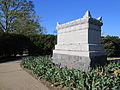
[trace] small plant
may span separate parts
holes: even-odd
[[[72,90],[76,89],[81,90],[119,90],[120,88],[120,62],[116,62],[107,64],[103,67],[97,67],[97,68],[92,70],[88,73],[84,73],[74,69],[60,68],[59,65],[57,65],[51,62],[52,61],[50,56],[46,56],[44,57],[40,56],[38,57],[34,57],[24,58],[21,63],[21,65],[25,68],[32,70],[33,73],[37,75],[40,79],[43,79],[50,82],[52,87],[53,86],[67,87],[68,90]]]

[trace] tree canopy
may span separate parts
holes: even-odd
[[[43,26],[42,28],[41,25],[39,23],[38,18],[36,18],[37,16],[35,14],[34,6],[33,2],[29,0],[30,1],[26,0],[0,0],[0,32],[9,32],[20,33],[24,34],[33,33],[42,33],[44,30]]]
[[[120,57],[120,38],[116,36],[109,36],[109,35],[105,37],[102,37],[102,44],[103,44],[106,51],[106,53],[108,57]]]

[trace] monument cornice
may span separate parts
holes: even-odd
[[[88,21],[90,25],[91,24],[95,24],[94,25],[102,26],[103,25],[102,21],[98,20],[95,18],[82,18],[80,19],[79,19],[69,22],[62,24],[57,25],[56,29],[58,30],[66,28],[75,26],[83,24],[87,24]]]
[[[79,19],[69,22],[62,24],[61,24],[56,27],[57,29],[58,30],[70,27],[76,26],[82,24],[86,24],[84,23],[88,22],[88,20],[83,18]]]
[[[94,24],[95,25],[102,26],[103,25],[102,21],[100,21],[95,18],[89,18],[89,24]]]

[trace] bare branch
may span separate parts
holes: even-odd
[[[0,22],[0,26],[6,31],[6,30],[3,24]]]

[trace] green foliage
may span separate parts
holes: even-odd
[[[31,46],[30,44],[29,53],[31,55],[52,55],[52,50],[53,50],[56,43],[56,36],[52,35],[48,35],[38,34],[31,34],[27,35],[30,39],[33,44]]]
[[[103,37],[102,40],[102,44],[103,44],[106,51],[107,56],[110,57],[120,57],[120,38],[116,36],[105,36],[107,37]]]
[[[119,90],[120,88],[120,62],[115,62],[106,64],[106,66],[102,67],[97,67],[97,68],[92,70],[88,73],[81,72],[77,70],[71,69],[73,70],[70,70],[66,68],[61,68],[57,65],[51,62],[52,61],[50,57],[48,56],[44,57],[38,56],[40,57],[34,57],[24,58],[21,63],[21,65],[25,68],[32,70],[33,73],[37,75],[39,79],[43,79],[47,81],[51,82],[51,85],[54,86],[68,87],[69,90],[75,90],[73,89],[80,90]]]
[[[25,51],[27,51],[29,55],[51,55],[52,53],[52,49],[53,51],[56,41],[56,36],[52,35],[35,34],[30,34],[26,36],[20,34],[4,33],[0,33],[0,56],[9,56],[19,54],[21,54]]]
[[[37,33],[42,33],[44,28],[40,26],[38,19],[36,17],[33,3],[32,1],[24,0],[0,0],[0,27],[3,32],[9,32],[22,34]]]
[[[23,35],[14,34],[4,33],[0,33],[0,56],[9,56],[14,55],[15,56],[17,54],[22,54],[24,50],[25,51],[28,47],[28,43],[30,42],[29,38],[28,38]]]

